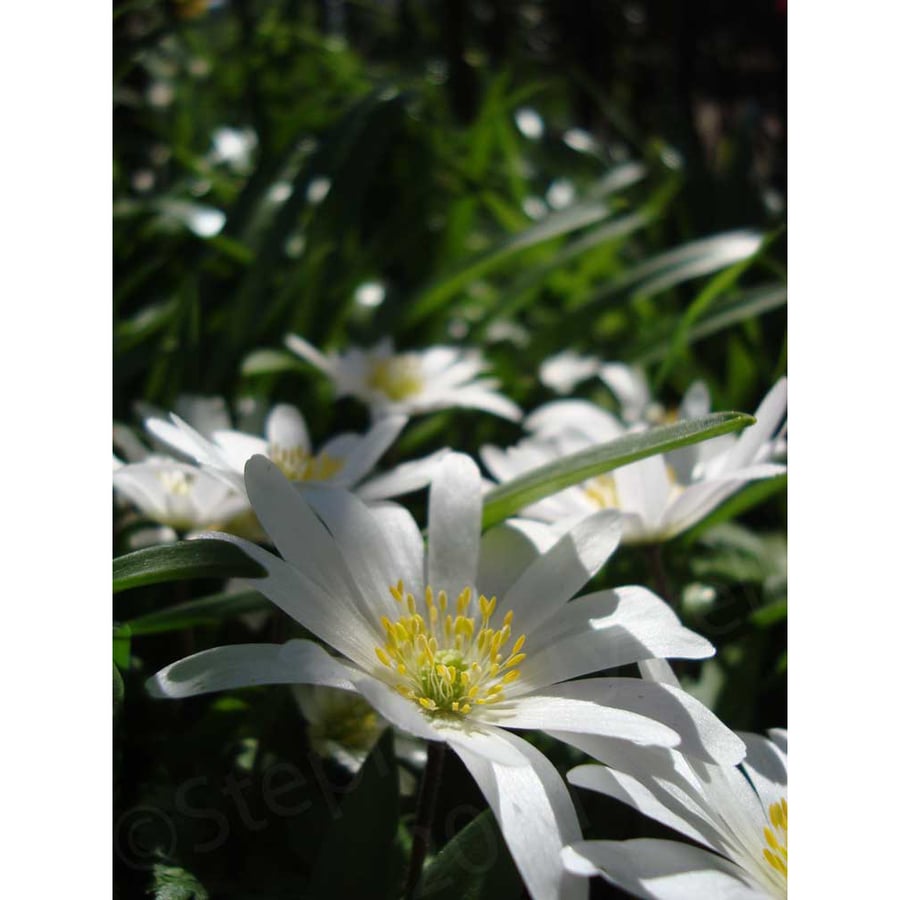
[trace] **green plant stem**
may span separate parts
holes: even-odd
[[[670,585],[663,558],[662,543],[648,544],[645,549],[651,572],[656,592],[663,599],[674,609],[677,608],[676,597],[671,591]]]
[[[406,900],[412,900],[419,880],[428,849],[436,806],[436,802],[446,750],[446,743],[430,740],[427,745],[427,760],[419,792],[413,836],[413,843],[411,851],[405,891]]]

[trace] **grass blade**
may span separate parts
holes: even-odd
[[[150,584],[194,578],[263,577],[266,573],[235,545],[221,540],[204,539],[185,541],[143,549],[113,559],[113,591],[116,592]]]
[[[485,495],[482,523],[484,530],[510,517],[523,507],[587,479],[650,456],[669,451],[743,428],[756,422],[753,417],[739,412],[721,412],[704,417],[655,428],[637,434],[627,434],[614,440],[565,457],[542,466],[494,488]]]

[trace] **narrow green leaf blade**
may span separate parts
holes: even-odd
[[[288,371],[304,371],[305,367],[296,356],[285,351],[265,348],[253,351],[245,357],[241,364],[241,374],[246,377],[267,374],[280,373]]]
[[[199,626],[216,624],[224,619],[252,612],[271,610],[273,605],[257,591],[250,590],[230,593],[219,593],[182,603],[138,617],[127,622],[132,636],[159,634]]]
[[[485,810],[451,839],[426,868],[416,896],[430,900],[481,900],[481,898],[518,896],[522,885],[491,810]]]
[[[116,592],[150,584],[194,578],[235,577],[263,577],[266,573],[236,546],[224,541],[200,539],[142,549],[113,559],[113,591]]]
[[[485,530],[516,513],[521,508],[587,479],[650,456],[669,451],[743,428],[756,422],[753,417],[739,412],[720,412],[708,416],[650,429],[644,432],[624,435],[614,440],[568,456],[545,465],[494,488],[485,495],[482,526]]]
[[[548,216],[536,225],[504,240],[480,256],[465,262],[453,272],[442,277],[428,287],[409,304],[409,312],[403,324],[407,327],[415,325],[438,309],[455,294],[475,279],[510,257],[524,250],[608,218],[613,210],[606,204],[598,201],[581,204]]]
[[[394,838],[397,830],[399,813],[397,765],[393,747],[393,731],[388,727],[366,759],[361,770],[346,789],[339,816],[334,818],[323,839],[307,892],[309,900],[325,900],[336,897],[389,897],[396,872],[393,856]],[[353,848],[352,859],[348,859],[348,848]]]

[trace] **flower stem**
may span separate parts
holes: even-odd
[[[446,743],[438,741],[428,741],[427,746],[427,760],[420,787],[413,833],[413,841],[406,884],[405,896],[408,900],[412,900],[419,880],[428,849],[436,806],[436,802],[446,749]]]
[[[676,609],[676,600],[671,591],[669,581],[664,563],[661,543],[647,544],[646,551],[656,591],[662,599],[672,607]]]

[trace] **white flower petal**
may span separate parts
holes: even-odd
[[[382,639],[369,620],[358,611],[352,597],[326,590],[300,571],[272,554],[249,542],[231,535],[213,533],[204,536],[226,540],[236,545],[268,572],[266,577],[246,580],[285,612],[336,650],[363,667],[370,668],[377,663],[373,648]]]
[[[334,360],[322,354],[319,350],[297,335],[290,334],[285,337],[285,344],[289,349],[326,374],[333,375],[335,366]]]
[[[674,841],[655,839],[636,839],[627,841],[588,841],[577,843],[563,851],[562,857],[565,867],[571,872],[587,876],[599,874],[638,897],[656,900],[697,900],[702,897],[718,900],[763,900],[769,895],[753,883],[743,870],[729,861],[706,850]]]
[[[354,586],[338,544],[314,512],[304,494],[291,483],[270,460],[262,456],[254,456],[245,466],[245,483],[252,505],[262,526],[286,561],[321,587],[349,598],[355,597]]]
[[[408,417],[395,415],[385,417],[377,421],[369,431],[359,441],[352,452],[344,460],[344,465],[339,475],[341,482],[350,486],[354,485],[362,478],[369,473],[381,457],[394,442],[408,421]]]
[[[763,810],[767,815],[770,806],[787,797],[787,756],[776,744],[760,735],[742,732],[741,736],[747,744],[747,756],[743,763],[742,767],[759,797]]]
[[[554,437],[567,430],[579,432],[598,442],[605,442],[620,436],[626,430],[614,415],[590,402],[581,400],[566,400],[551,402],[540,407],[529,415],[523,423],[526,429],[541,436]]]
[[[429,540],[428,544],[427,581],[436,591],[444,589],[452,601],[464,587],[474,585],[478,562],[482,508],[481,477],[473,460],[461,454],[451,453],[442,460],[435,474],[430,490],[428,516]]]
[[[559,539],[553,547],[535,559],[525,570],[500,600],[499,610],[514,610],[514,627],[520,631],[529,632],[550,617],[596,574],[618,545],[621,533],[620,517],[617,512],[607,510],[596,513],[582,520]]]
[[[304,417],[295,406],[288,404],[278,404],[270,411],[265,424],[265,435],[269,444],[285,450],[298,449],[308,453],[311,447],[308,430]]]
[[[217,467],[228,466],[237,474],[243,485],[243,471],[248,460],[255,455],[269,456],[269,444],[264,438],[234,430],[224,430],[213,433],[213,438],[218,452],[215,457]]]
[[[434,729],[419,706],[376,678],[360,673],[355,673],[354,682],[356,688],[372,707],[388,721],[405,732],[425,740],[444,740],[443,736]]]
[[[431,483],[439,463],[449,451],[444,448],[424,458],[403,463],[388,472],[370,478],[355,489],[355,493],[367,502],[401,496],[419,489]]]
[[[725,475],[749,465],[755,461],[761,447],[774,436],[787,410],[787,378],[781,377],[763,399],[755,413],[756,423],[745,430],[731,449],[725,454],[709,463],[707,471],[709,475]]]
[[[537,900],[587,900],[588,884],[568,875],[562,868],[560,853],[562,846],[579,839],[580,831],[572,800],[555,767],[531,745],[511,734],[502,734],[503,740],[526,757],[531,765],[509,766],[493,763],[468,749],[452,745],[478,784],[494,813],[515,862],[530,894]]]
[[[744,741],[727,727],[699,701],[680,688],[635,678],[609,678],[586,679],[555,687],[545,692],[554,695],[589,699],[606,706],[634,712],[665,724],[679,735],[678,751],[696,758],[722,765],[735,765],[743,760],[746,752]]]
[[[641,370],[623,363],[614,362],[601,365],[600,377],[617,399],[621,407],[623,419],[629,422],[638,422],[642,417],[644,412],[651,400],[650,390],[645,375]]]
[[[392,513],[386,503],[378,516],[353,494],[337,488],[310,488],[303,493],[324,522],[338,547],[343,561],[357,588],[357,595],[362,598],[361,611],[368,616],[377,632],[381,633],[379,622],[383,615],[392,620],[397,618],[398,607],[390,592],[391,587],[403,579],[406,590],[414,592],[421,603],[423,561],[421,545],[412,535],[415,523],[410,514],[394,504]],[[383,527],[388,523],[395,524],[395,529]]]
[[[519,576],[539,555],[540,551],[526,531],[514,526],[511,520],[507,521],[489,530],[483,535],[480,546],[479,565],[476,581],[479,591],[489,597],[494,596],[502,597]],[[549,526],[541,525],[546,531],[551,542],[555,539],[549,534]]]
[[[157,697],[180,698],[213,692],[231,690],[254,685],[312,683],[350,690],[354,689],[347,668],[313,641],[293,640],[282,645],[272,644],[248,644],[216,647],[193,655],[169,665],[148,680],[147,687],[150,694]]]
[[[522,410],[513,402],[488,386],[488,382],[475,382],[465,386],[448,388],[429,396],[429,405],[435,408],[455,406],[460,407],[473,408],[492,413],[513,422],[519,422],[522,417]]]
[[[529,655],[521,669],[522,676],[509,692],[530,690],[608,668],[653,658],[705,658],[714,654],[715,649],[705,638],[683,627],[666,603],[644,587],[630,586],[579,597],[564,606],[557,615],[528,637]]]
[[[586,733],[613,736],[638,743],[672,747],[678,744],[679,734],[663,724],[638,713],[607,706],[583,696],[584,692],[572,690],[580,696],[568,696],[565,688],[577,688],[579,682],[560,688],[555,695],[548,693],[518,697],[506,704],[498,704],[482,711],[479,718],[503,728],[578,731]]]
[[[568,772],[567,779],[574,786],[594,791],[622,802],[641,813],[663,824],[712,849],[718,841],[715,827],[705,814],[695,815],[677,803],[661,787],[655,778],[648,778],[644,772],[640,779],[630,774],[616,770],[605,765],[588,764],[579,766]]]
[[[744,742],[699,701],[679,688],[635,678],[604,677],[593,679],[584,679],[545,689],[541,693],[549,697],[563,697],[588,701],[610,708],[631,712],[663,725],[679,738],[675,741],[636,741],[645,744],[653,743],[674,747],[680,752],[701,760],[727,765],[735,765],[744,759],[746,750]],[[569,727],[562,725],[546,725],[548,729],[590,732],[588,728]],[[606,733],[613,737],[626,738],[627,734],[596,731],[597,735]],[[518,698],[515,703],[522,703],[525,698]]]
[[[784,474],[786,470],[783,466],[769,465],[756,465],[733,473],[730,477],[700,481],[687,487],[679,497],[669,505],[657,527],[659,537],[667,539],[681,533],[701,520],[720,504],[750,481]]]
[[[646,458],[614,470],[612,474],[615,481],[620,507],[628,512],[639,516],[647,530],[652,531],[663,516],[672,489],[666,469],[666,465],[662,456],[658,455]]]

